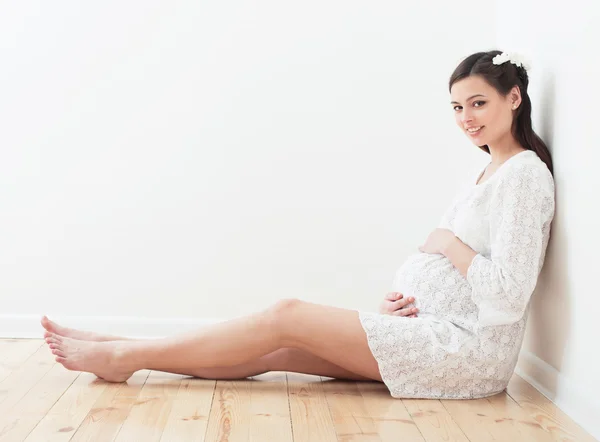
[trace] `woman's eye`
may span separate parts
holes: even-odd
[[[477,101],[473,102],[473,104],[474,105],[480,104],[477,106],[474,107],[480,107],[486,103],[485,101]],[[457,111],[457,108],[461,108],[461,106],[457,106],[459,105],[453,107],[454,112],[455,111]]]

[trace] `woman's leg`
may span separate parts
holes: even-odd
[[[344,368],[308,352],[297,348],[283,348],[263,357],[265,360],[269,371],[284,371],[315,375],[347,380],[371,381],[375,379],[359,375]]]
[[[272,371],[285,371],[329,377],[347,380],[358,380],[367,381],[371,379],[356,374],[308,352],[294,348],[281,348],[259,358],[242,364],[232,366],[199,368],[177,372],[179,374],[207,379],[242,379]],[[42,325],[47,330],[44,337],[50,337],[53,333],[66,337],[82,340],[99,342],[121,340],[136,340],[131,338],[113,335],[107,335],[64,327],[45,317],[42,320]],[[171,372],[176,372],[171,366],[164,371]]]
[[[223,380],[242,379],[273,371],[293,372],[335,378],[345,380],[368,381],[373,379],[358,375],[319,357],[302,350],[293,348],[282,348],[256,359],[238,365],[218,367],[208,367],[180,370],[167,367],[164,371],[206,379]]]
[[[53,334],[46,339],[60,363],[69,369],[92,372],[105,379],[117,382],[125,381],[133,372],[142,369],[151,369],[164,371],[183,372],[207,367],[240,365],[257,359],[282,348],[295,348],[316,356],[347,371],[369,379],[381,381],[377,363],[371,353],[356,311],[290,299],[281,301],[265,311],[205,328],[194,332],[163,339],[138,341],[121,341],[91,342],[72,339]]]

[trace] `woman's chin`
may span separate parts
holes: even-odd
[[[470,137],[471,142],[478,147],[487,145],[488,143],[485,138],[481,137]]]

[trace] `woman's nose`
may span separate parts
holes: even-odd
[[[473,120],[472,116],[467,112],[463,112],[461,120],[462,124],[465,125]]]

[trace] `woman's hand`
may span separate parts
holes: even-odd
[[[380,314],[387,314],[395,316],[413,317],[417,317],[418,309],[413,307],[405,307],[414,301],[414,297],[409,297],[405,298],[404,295],[398,292],[391,292],[385,296],[380,306]]]
[[[452,231],[447,229],[436,228],[429,236],[426,241],[425,244],[419,247],[419,251],[427,253],[436,254],[444,254],[447,248],[456,238],[456,237]]]

